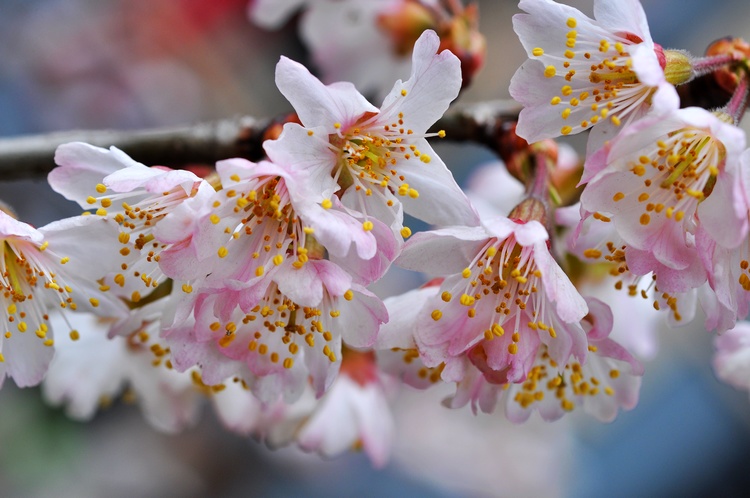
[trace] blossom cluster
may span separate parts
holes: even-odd
[[[42,383],[46,398],[78,418],[90,418],[101,403],[124,393],[139,400],[146,418],[162,430],[177,431],[195,422],[201,401],[207,397],[227,428],[277,446],[294,441],[305,450],[331,455],[361,447],[378,466],[386,462],[394,426],[389,406],[401,383],[423,390],[444,381],[456,387],[445,406],[493,412],[500,405],[511,422],[524,422],[536,411],[543,420],[556,420],[579,407],[604,422],[637,405],[643,367],[635,357],[652,348],[634,332],[613,333],[617,305],[582,293],[603,272],[626,299],[645,300],[675,324],[690,322],[702,308],[706,329],[727,332],[718,339],[717,374],[748,389],[746,331],[736,323],[750,313],[750,156],[740,124],[748,92],[748,76],[738,55],[698,58],[654,44],[639,1],[594,0],[594,19],[552,0],[521,0],[513,26],[529,58],[511,79],[510,94],[523,106],[513,133],[523,141],[509,163],[510,173],[497,163],[464,192],[428,140],[446,138],[446,131],[433,129],[481,63],[484,45],[476,32],[476,8],[417,0],[368,2],[322,0],[314,2],[252,2],[249,13],[255,22],[274,28],[304,3],[302,30],[328,85],[299,63],[282,56],[276,67],[275,83],[297,115],[263,145],[265,158],[257,162],[235,157],[219,161],[210,175],[141,164],[117,148],[105,149],[77,141],[59,146],[48,182],[55,191],[84,208],[84,214],[36,229],[0,209],[5,336],[0,337],[0,384],[8,375],[21,388]],[[722,110],[682,106],[675,88],[699,75],[734,70],[734,95]],[[381,37],[389,42],[388,56],[410,54],[410,75],[383,92],[383,61],[345,58]],[[432,279],[418,289],[383,300],[369,288],[394,265],[428,274]],[[585,131],[590,133],[584,160],[552,139]],[[368,30],[331,30],[352,7],[358,9]],[[565,203],[558,179],[580,177],[580,189]],[[433,226],[432,230],[414,232],[406,215]],[[385,94],[379,107],[372,104],[350,80],[368,94]],[[587,264],[572,272],[570,259]]]

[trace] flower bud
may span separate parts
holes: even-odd
[[[690,81],[693,77],[693,69],[691,59],[688,53],[680,50],[670,50],[663,50],[665,59],[664,74],[667,81],[674,85],[679,85]]]
[[[436,22],[430,10],[418,2],[407,1],[379,15],[377,21],[379,27],[389,35],[395,51],[399,56],[405,56],[411,53],[415,43],[425,29],[436,29]]]
[[[475,74],[483,67],[486,53],[486,41],[484,37],[478,30],[478,9],[476,4],[470,4],[460,14],[453,17],[441,30],[440,35],[441,41],[440,50],[447,49],[456,55],[461,62],[462,76],[462,88],[467,87],[471,82]]]
[[[727,37],[718,40],[709,45],[706,51],[706,56],[732,55],[736,60],[747,59],[750,55],[750,44],[740,38],[731,38]],[[725,67],[714,71],[714,79],[722,89],[731,94],[736,87],[738,82],[738,76],[729,65]]]

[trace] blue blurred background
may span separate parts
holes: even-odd
[[[228,496],[409,496],[738,496],[750,487],[750,407],[747,394],[717,383],[711,370],[712,338],[698,324],[680,329],[660,330],[660,355],[647,363],[640,405],[606,426],[583,416],[549,425],[536,422],[518,428],[503,421],[501,414],[474,416],[464,411],[452,413],[438,404],[443,393],[402,393],[396,408],[398,434],[391,463],[383,470],[373,470],[363,454],[352,454],[327,462],[291,449],[271,452],[256,442],[228,434],[208,412],[197,427],[177,436],[160,435],[147,426],[134,406],[117,404],[86,425],[68,420],[59,409],[45,407],[37,389],[18,390],[7,381],[0,394],[0,494],[7,496]],[[0,0],[0,137],[72,129],[101,128],[131,129],[185,123],[244,114],[266,118],[291,109],[273,84],[274,65],[282,53],[304,61],[305,54],[292,25],[273,33],[254,28],[245,15],[247,0]],[[700,55],[710,42],[725,35],[750,37],[750,4],[744,1],[644,0],[654,41]],[[507,84],[525,57],[511,27],[511,17],[517,10],[515,1],[481,0],[481,29],[488,39],[487,65],[460,100],[470,102],[508,97]],[[0,180],[0,198],[13,206],[23,220],[38,226],[77,210],[39,181],[7,182]],[[477,146],[467,150],[441,144],[438,151],[460,179],[476,164],[492,157]],[[416,277],[399,275],[378,287],[384,294],[404,291]],[[577,0],[569,3],[590,14],[591,3]]]

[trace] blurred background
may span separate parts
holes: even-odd
[[[227,433],[207,410],[198,426],[176,436],[157,433],[146,424],[136,407],[117,403],[84,425],[67,419],[61,409],[44,406],[38,389],[18,390],[9,380],[0,392],[0,492],[4,496],[284,496],[657,496],[738,496],[750,487],[750,406],[747,395],[717,382],[711,370],[712,337],[696,324],[671,331],[658,322],[659,355],[647,362],[640,405],[611,424],[601,424],[584,415],[548,425],[537,421],[518,427],[505,422],[501,414],[473,416],[469,410],[450,411],[438,405],[448,391],[420,393],[404,389],[396,404],[397,435],[391,460],[384,470],[374,470],[363,454],[352,454],[328,461],[290,449],[272,452],[256,442]],[[0,0],[0,137],[76,129],[131,129],[189,123],[244,114],[269,118],[292,109],[273,85],[274,67],[281,53],[304,62],[308,59],[292,21],[279,31],[265,31],[249,23],[246,0]],[[712,40],[729,35],[750,39],[750,4],[743,1],[643,0],[654,40],[666,47],[683,48],[698,56]],[[510,24],[516,1],[480,0],[480,29],[487,38],[487,64],[460,100],[467,103],[509,97],[507,87],[513,73],[525,57]],[[13,206],[22,220],[38,226],[79,211],[39,181],[0,181],[0,198]],[[461,181],[478,165],[493,158],[482,148],[440,145],[437,151]],[[417,285],[419,277],[401,272],[377,285],[382,298]],[[591,15],[590,1],[566,2]],[[618,325],[627,330],[644,321],[634,319]]]

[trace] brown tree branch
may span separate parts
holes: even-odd
[[[270,126],[278,123],[271,120],[263,120],[245,116],[186,126],[129,131],[97,130],[77,130],[21,137],[0,139],[0,180],[37,179],[45,178],[48,172],[55,167],[54,152],[59,145],[68,142],[79,141],[102,147],[115,146],[143,164],[179,167],[188,164],[213,164],[218,160],[236,157],[258,160],[263,157],[262,143]],[[471,141],[487,145],[495,150],[499,150],[499,135],[504,125],[517,119],[519,108],[517,104],[506,101],[495,101],[454,108],[433,126],[433,130],[445,130],[447,139],[455,141]]]

